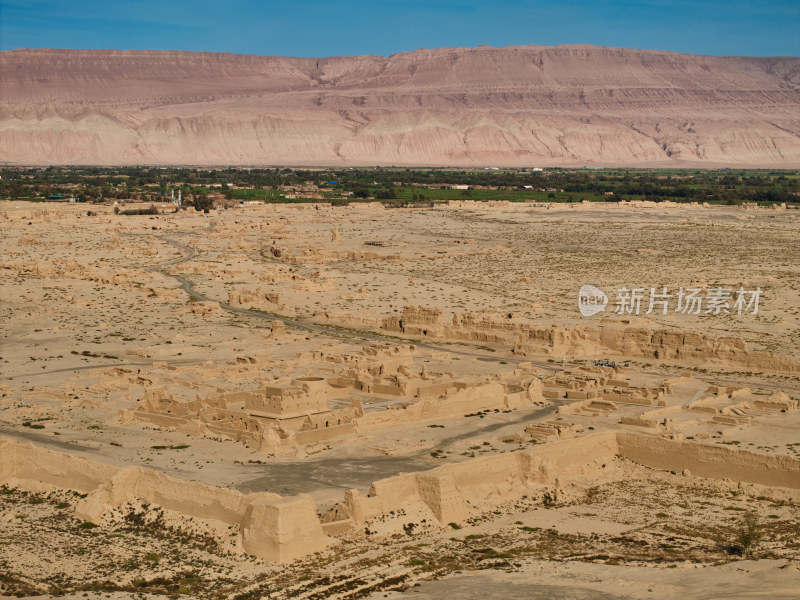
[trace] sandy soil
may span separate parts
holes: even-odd
[[[732,208],[664,208],[487,206],[390,211],[381,207],[273,206],[152,217],[115,215],[107,206],[90,218],[83,207],[9,203],[2,207],[0,436],[118,466],[143,466],[186,480],[248,492],[310,493],[321,516],[354,489],[366,495],[376,480],[610,430],[643,432],[795,459],[800,453],[799,372],[745,365],[739,357],[660,358],[616,351],[591,343],[514,352],[518,333],[535,327],[640,327],[742,339],[748,350],[791,359],[799,358],[798,211],[748,211]],[[586,473],[560,486],[532,486],[527,497],[494,501],[456,528],[411,515],[384,515],[336,537],[331,549],[283,566],[242,554],[237,528],[135,504],[116,508],[98,527],[84,528],[73,512],[81,498],[68,490],[5,487],[0,502],[0,590],[32,596],[38,594],[189,594],[199,597],[523,597],[789,597],[798,584],[797,507],[788,491],[653,470],[620,458],[601,472]],[[499,381],[512,396],[519,382],[534,380],[545,395],[532,401],[400,423],[381,429],[360,428],[322,440],[267,449],[252,441],[198,427],[199,416],[178,427],[135,417],[151,391],[170,396],[172,406],[309,377],[337,378],[355,372],[424,385],[455,382],[468,387]],[[580,316],[575,297],[585,282],[610,291],[622,286],[745,286],[764,290],[759,315]],[[398,395],[353,389],[329,399],[332,412],[362,405],[366,418],[421,401],[411,389]],[[750,561],[731,552],[742,515],[756,511],[765,533]],[[619,368],[592,367],[594,358],[614,359]],[[463,326],[467,314],[490,325]]]

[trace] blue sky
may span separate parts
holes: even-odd
[[[79,48],[168,49],[314,57],[367,54],[384,55],[421,48],[455,46],[543,44],[547,45],[580,43],[621,47],[654,49],[714,55],[800,56],[800,0],[763,1],[613,0],[608,1],[564,0],[539,1],[505,0],[351,0],[285,0],[281,2],[249,0],[115,0],[0,0],[0,49],[29,48]]]

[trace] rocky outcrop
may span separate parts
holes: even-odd
[[[496,48],[418,50],[386,57],[369,56],[316,59],[180,52],[83,50],[17,50],[1,52],[0,158],[11,163],[66,164],[287,164],[507,165],[512,166],[585,164],[620,165],[737,165],[797,167],[800,163],[800,58],[717,57],[587,46],[531,46]]]

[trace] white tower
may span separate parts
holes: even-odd
[[[182,190],[179,189],[178,194],[177,204],[178,206],[182,206]]]

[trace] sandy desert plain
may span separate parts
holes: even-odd
[[[2,298],[0,411],[0,594],[32,597],[363,598],[797,598],[800,582],[800,211],[662,203],[546,205],[464,202],[430,208],[390,209],[376,203],[267,205],[153,216],[116,215],[112,208],[9,202],[0,207]],[[608,292],[627,287],[762,289],[758,314],[613,313],[613,300],[600,315],[581,317],[576,296],[584,283]]]

